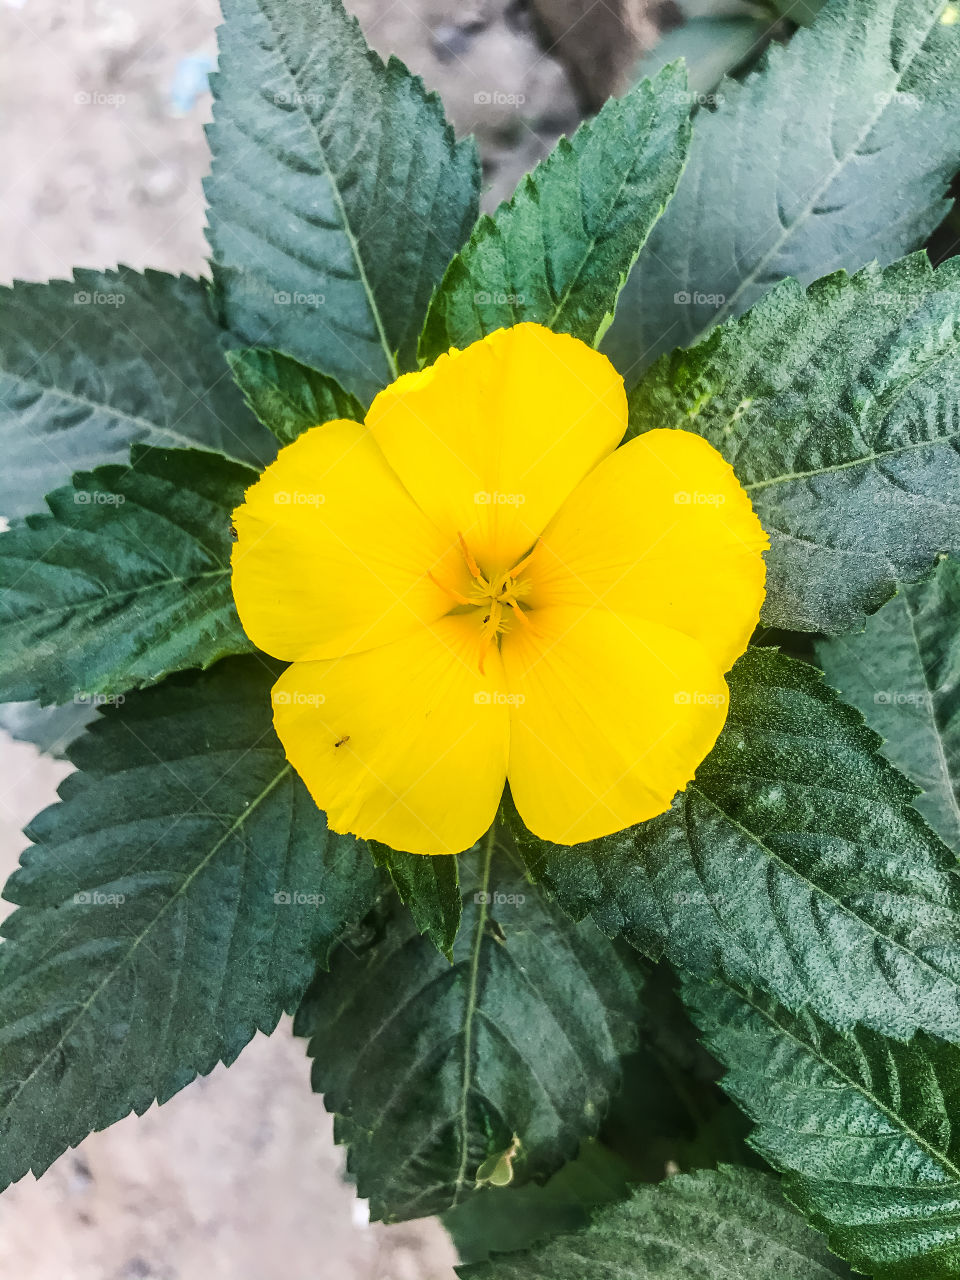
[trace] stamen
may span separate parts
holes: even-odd
[[[486,580],[478,565],[472,556],[469,550],[462,534],[458,532],[457,536],[464,559],[471,574],[477,581],[485,584]]]
[[[473,603],[469,598],[442,582],[429,570],[426,575],[438,588],[462,604],[468,605]]]
[[[485,674],[484,668],[485,658],[501,629],[502,607],[499,601],[493,600],[491,604],[490,612],[485,615],[481,632],[481,643],[479,657],[479,670],[481,674]]]
[[[472,555],[462,534],[458,531],[457,538],[465,563],[474,581],[470,596],[465,596],[438,580],[432,573],[427,574],[438,587],[458,602],[483,608],[478,660],[480,674],[485,674],[485,661],[490,649],[504,630],[504,614],[506,609],[510,609],[522,626],[529,628],[533,626],[518,601],[531,590],[531,582],[518,580],[540,544],[539,537],[525,558],[511,569],[495,578],[488,578]]]

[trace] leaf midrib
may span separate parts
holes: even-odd
[[[380,1114],[370,1128],[364,1130],[364,1143],[369,1146],[382,1126],[390,1121],[391,1114],[407,1087],[424,1069],[423,1061],[414,1061],[398,1079],[391,1093],[380,1105]],[[560,938],[565,947],[565,953],[600,1006],[606,1007],[602,994],[571,940],[571,935]],[[383,1032],[388,1023],[400,1016],[414,999],[421,1000],[431,985],[441,982],[449,982],[457,967],[453,965],[448,971],[439,973],[406,1002],[391,1011],[388,1021],[374,1031],[367,1042],[366,1049]],[[486,1022],[492,1034],[499,1037],[520,1060],[524,1060],[522,1050],[475,1000],[473,1004],[473,1017]],[[501,953],[507,964],[512,967],[518,980],[534,998],[543,1001],[543,996],[509,948],[505,947]],[[563,1129],[564,1119],[546,1083],[527,1062],[542,1097],[557,1117],[559,1131]],[[432,1137],[447,1123],[441,1116],[436,1124],[407,1155],[398,1169],[403,1171],[416,1159]],[[464,1026],[459,1026],[434,1047],[435,1052],[453,1050],[464,1036]],[[567,1028],[560,1023],[560,1029],[574,1057],[582,1057]],[[509,849],[501,845],[499,849],[523,877],[525,870]],[[418,1196],[418,1201],[444,1189],[448,1183],[437,1181]],[[485,870],[482,883],[486,892],[488,885],[488,876]],[[357,1062],[364,1058],[365,1048],[361,1046]],[[496,834],[490,837],[492,848],[497,845]],[[611,1054],[619,1056],[611,1042]],[[551,923],[548,914],[542,923]],[[454,1196],[460,1187],[454,1183]],[[340,1020],[341,1009],[333,1022]],[[483,932],[482,927],[479,934],[482,942]]]
[[[790,1027],[786,1026],[770,1011],[755,1003],[746,992],[739,988],[731,986],[731,990],[762,1018],[795,1044],[805,1053],[813,1057],[823,1065],[836,1077],[842,1080],[864,1097],[893,1124],[894,1128],[907,1135],[928,1156],[948,1173],[954,1181],[960,1182],[960,1164],[956,1164],[947,1153],[938,1151],[901,1116],[878,1098],[862,1081],[857,1079],[828,1057],[823,1051],[804,1040]],[[856,1037],[847,1033],[856,1042],[859,1052],[863,1054],[862,1047]],[[763,1121],[755,1121],[758,1125],[763,1126]],[[898,1081],[900,1076],[898,1063]],[[722,1055],[720,1060],[726,1062]]]
[[[480,958],[487,915],[487,897],[496,833],[495,823],[488,832],[480,883],[477,918],[469,968],[469,979],[463,1029],[463,1062],[460,1098],[456,1121],[460,1150],[460,1161],[453,1187],[452,1205],[456,1205],[466,1184],[467,1165],[469,1154],[469,1097],[473,1084],[472,1054],[474,1021],[477,1011]]]
[[[221,455],[234,462],[250,467],[249,460],[230,453],[220,445],[199,441],[176,431],[173,426],[161,425],[104,402],[98,402],[58,386],[46,385],[25,375],[6,369],[0,369],[0,374],[43,395],[52,395],[87,409],[92,413],[101,413],[129,423],[150,434],[152,444],[156,442],[158,437],[163,437],[181,447],[204,450]],[[61,430],[75,429],[78,424],[71,424]],[[179,423],[186,416],[185,412],[176,419]],[[57,435],[53,432],[45,434]]]
[[[950,975],[940,971],[898,939],[882,933],[873,925],[841,902],[825,888],[812,880],[798,868],[772,850],[763,838],[731,816],[721,805],[695,784],[691,783],[686,791],[697,793],[724,821],[738,830],[763,852],[770,860],[789,872],[818,896],[831,903],[838,912],[853,920],[879,940],[903,953],[918,965],[926,969],[940,981],[953,982],[956,988],[957,983]],[[918,1023],[915,1030],[921,1029]],[[798,783],[794,785],[801,786],[805,784]],[[729,927],[724,923],[725,931]]]
[[[40,609],[30,609],[16,619],[18,625],[28,626],[32,620],[43,618],[48,615],[94,608],[114,599],[124,599],[157,590],[163,590],[175,585],[184,586],[207,579],[226,577],[232,572],[228,566],[219,569],[182,577],[176,576],[155,579],[136,587],[115,590],[85,599],[67,602]],[[0,621],[0,631],[4,630],[7,624]]]
[[[333,173],[318,130],[309,112],[301,108],[300,116],[306,120],[313,138],[340,217],[342,226],[358,271],[358,276],[375,324],[379,341],[386,360],[390,379],[395,381],[399,376],[399,368],[387,337],[380,309],[370,283],[360,251],[360,247],[347,211],[339,185]],[[260,0],[255,0],[257,8],[273,36],[275,53],[290,81],[299,89],[301,81],[299,76],[288,63],[284,55],[283,30],[272,22],[272,17]],[[312,57],[304,60],[304,68],[309,67]]]
[[[140,585],[109,592],[83,600],[70,600],[62,604],[52,604],[44,609],[31,609],[17,617],[17,622],[24,626],[37,618],[45,618],[47,614],[73,612],[79,609],[92,609],[111,600],[127,599],[132,595],[141,595],[147,591],[164,590],[170,586],[187,586],[188,582],[201,582],[210,577],[229,577],[229,566],[192,574],[185,577],[159,577],[149,582],[144,582]],[[4,629],[6,623],[0,623],[0,631]]]
[[[707,332],[732,314],[739,298],[747,288],[752,286],[763,273],[769,262],[776,256],[798,228],[805,224],[822,196],[844,171],[889,108],[889,102],[882,106],[869,120],[867,127],[856,136],[855,144],[848,147],[841,161],[836,161],[825,181],[813,191],[812,196],[802,212],[788,228],[783,228],[770,248],[748,273],[741,279],[734,292],[714,314],[709,324],[699,329],[686,345],[692,345]],[[925,47],[932,31],[939,24],[939,13],[928,26],[923,40],[918,42],[915,52],[900,70],[895,79],[895,85],[900,85]],[[782,153],[778,158],[778,176],[783,158]]]
[[[960,440],[960,431],[926,440],[908,443],[880,453],[875,452],[849,461],[807,471],[787,473],[761,481],[743,484],[744,491],[750,493],[781,484],[838,473],[845,470],[878,462],[919,449],[939,447]]]
[[[184,879],[176,892],[172,894],[132,942],[115,965],[109,970],[83,1003],[57,1040],[23,1080],[0,1111],[0,1117],[6,1116],[34,1077],[61,1049],[69,1036],[101,994],[126,965],[144,940],[172,905],[181,899],[195,879],[211,862],[223,847],[246,822],[292,769],[286,762],[273,779],[248,803],[226,831]],[[16,946],[15,942],[3,942],[3,946]]]
[[[605,228],[612,211],[619,205],[625,189],[636,169],[642,166],[646,158],[646,151],[635,152],[631,156],[615,192],[607,205],[604,218],[600,222],[600,230],[588,239],[587,247],[570,280],[562,292],[550,317],[544,322],[547,328],[553,330],[570,299],[601,238],[601,230]],[[636,262],[651,229],[649,226],[646,234],[637,245],[631,266]],[[577,153],[577,170],[579,175],[582,151]],[[641,86],[634,90],[634,95],[638,96],[643,91]],[[592,129],[595,122],[591,122],[586,128]],[[624,275],[624,280],[629,272],[629,266]],[[592,344],[597,345],[596,334]],[[598,333],[603,328],[602,321]]]

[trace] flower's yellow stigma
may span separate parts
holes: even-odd
[[[457,538],[460,551],[472,580],[468,595],[461,593],[438,578],[431,570],[426,576],[459,604],[482,611],[478,663],[479,673],[485,674],[485,659],[490,648],[507,629],[505,610],[509,610],[520,623],[528,627],[532,626],[520,601],[532,590],[532,583],[520,576],[531,560],[538,544],[507,573],[491,576],[485,574],[471,553],[463,535],[458,531]]]
[[[234,514],[233,590],[243,627],[259,648],[289,663],[273,689],[274,723],[287,755],[335,832],[349,833],[414,853],[457,853],[472,846],[493,823],[507,781],[523,822],[539,837],[562,845],[592,840],[663,813],[710,751],[727,715],[726,673],[747,646],[763,601],[766,536],[732,468],[704,438],[683,429],[652,428],[621,445],[629,421],[623,380],[605,357],[575,338],[523,323],[441,357],[430,368],[404,375],[375,398],[362,424],[341,419],[315,427],[281,450]]]
[[[531,583],[519,577],[530,561],[532,551],[506,573],[490,577],[484,573],[470,552],[462,533],[457,534],[461,552],[473,581],[468,598],[457,597],[483,610],[481,626],[478,667],[481,674],[485,674],[485,659],[490,648],[505,631],[505,610],[509,609],[514,617],[524,625],[530,624],[519,601],[531,591]]]

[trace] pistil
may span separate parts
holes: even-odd
[[[480,637],[479,670],[483,675],[485,659],[490,648],[504,631],[505,611],[509,609],[522,625],[531,626],[519,600],[529,592],[531,583],[519,579],[521,574],[528,564],[535,548],[507,573],[490,579],[484,573],[471,553],[462,534],[458,532],[457,537],[466,566],[473,580],[469,595],[465,595],[437,579],[432,573],[427,573],[434,583],[460,604],[485,608]]]

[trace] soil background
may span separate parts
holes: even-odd
[[[0,1275],[15,1280],[275,1280],[453,1280],[454,1251],[440,1224],[431,1220],[390,1228],[366,1224],[366,1207],[342,1179],[343,1152],[332,1143],[332,1123],[311,1088],[304,1049],[284,1023],[272,1038],[258,1037],[233,1067],[196,1081],[168,1104],[94,1135],[60,1159],[40,1181],[27,1177],[0,1197]],[[215,1],[0,0],[0,283],[68,276],[73,265],[150,267],[205,274],[204,206],[200,183],[209,163],[203,128],[211,109],[204,75],[213,62],[219,10]],[[560,23],[581,65],[560,62],[555,17],[547,0],[525,5],[501,0],[347,0],[380,53],[395,52],[440,91],[459,133],[477,132],[484,159],[487,208],[511,193],[518,177],[578,122],[582,103],[604,90],[604,59],[585,90],[581,42]],[[67,767],[5,737],[0,742],[0,879],[13,870],[24,843],[19,828],[54,798]],[[603,3],[581,18],[595,39],[617,6]],[[613,32],[610,79],[623,67],[623,37]],[[633,0],[631,30],[644,5]]]

